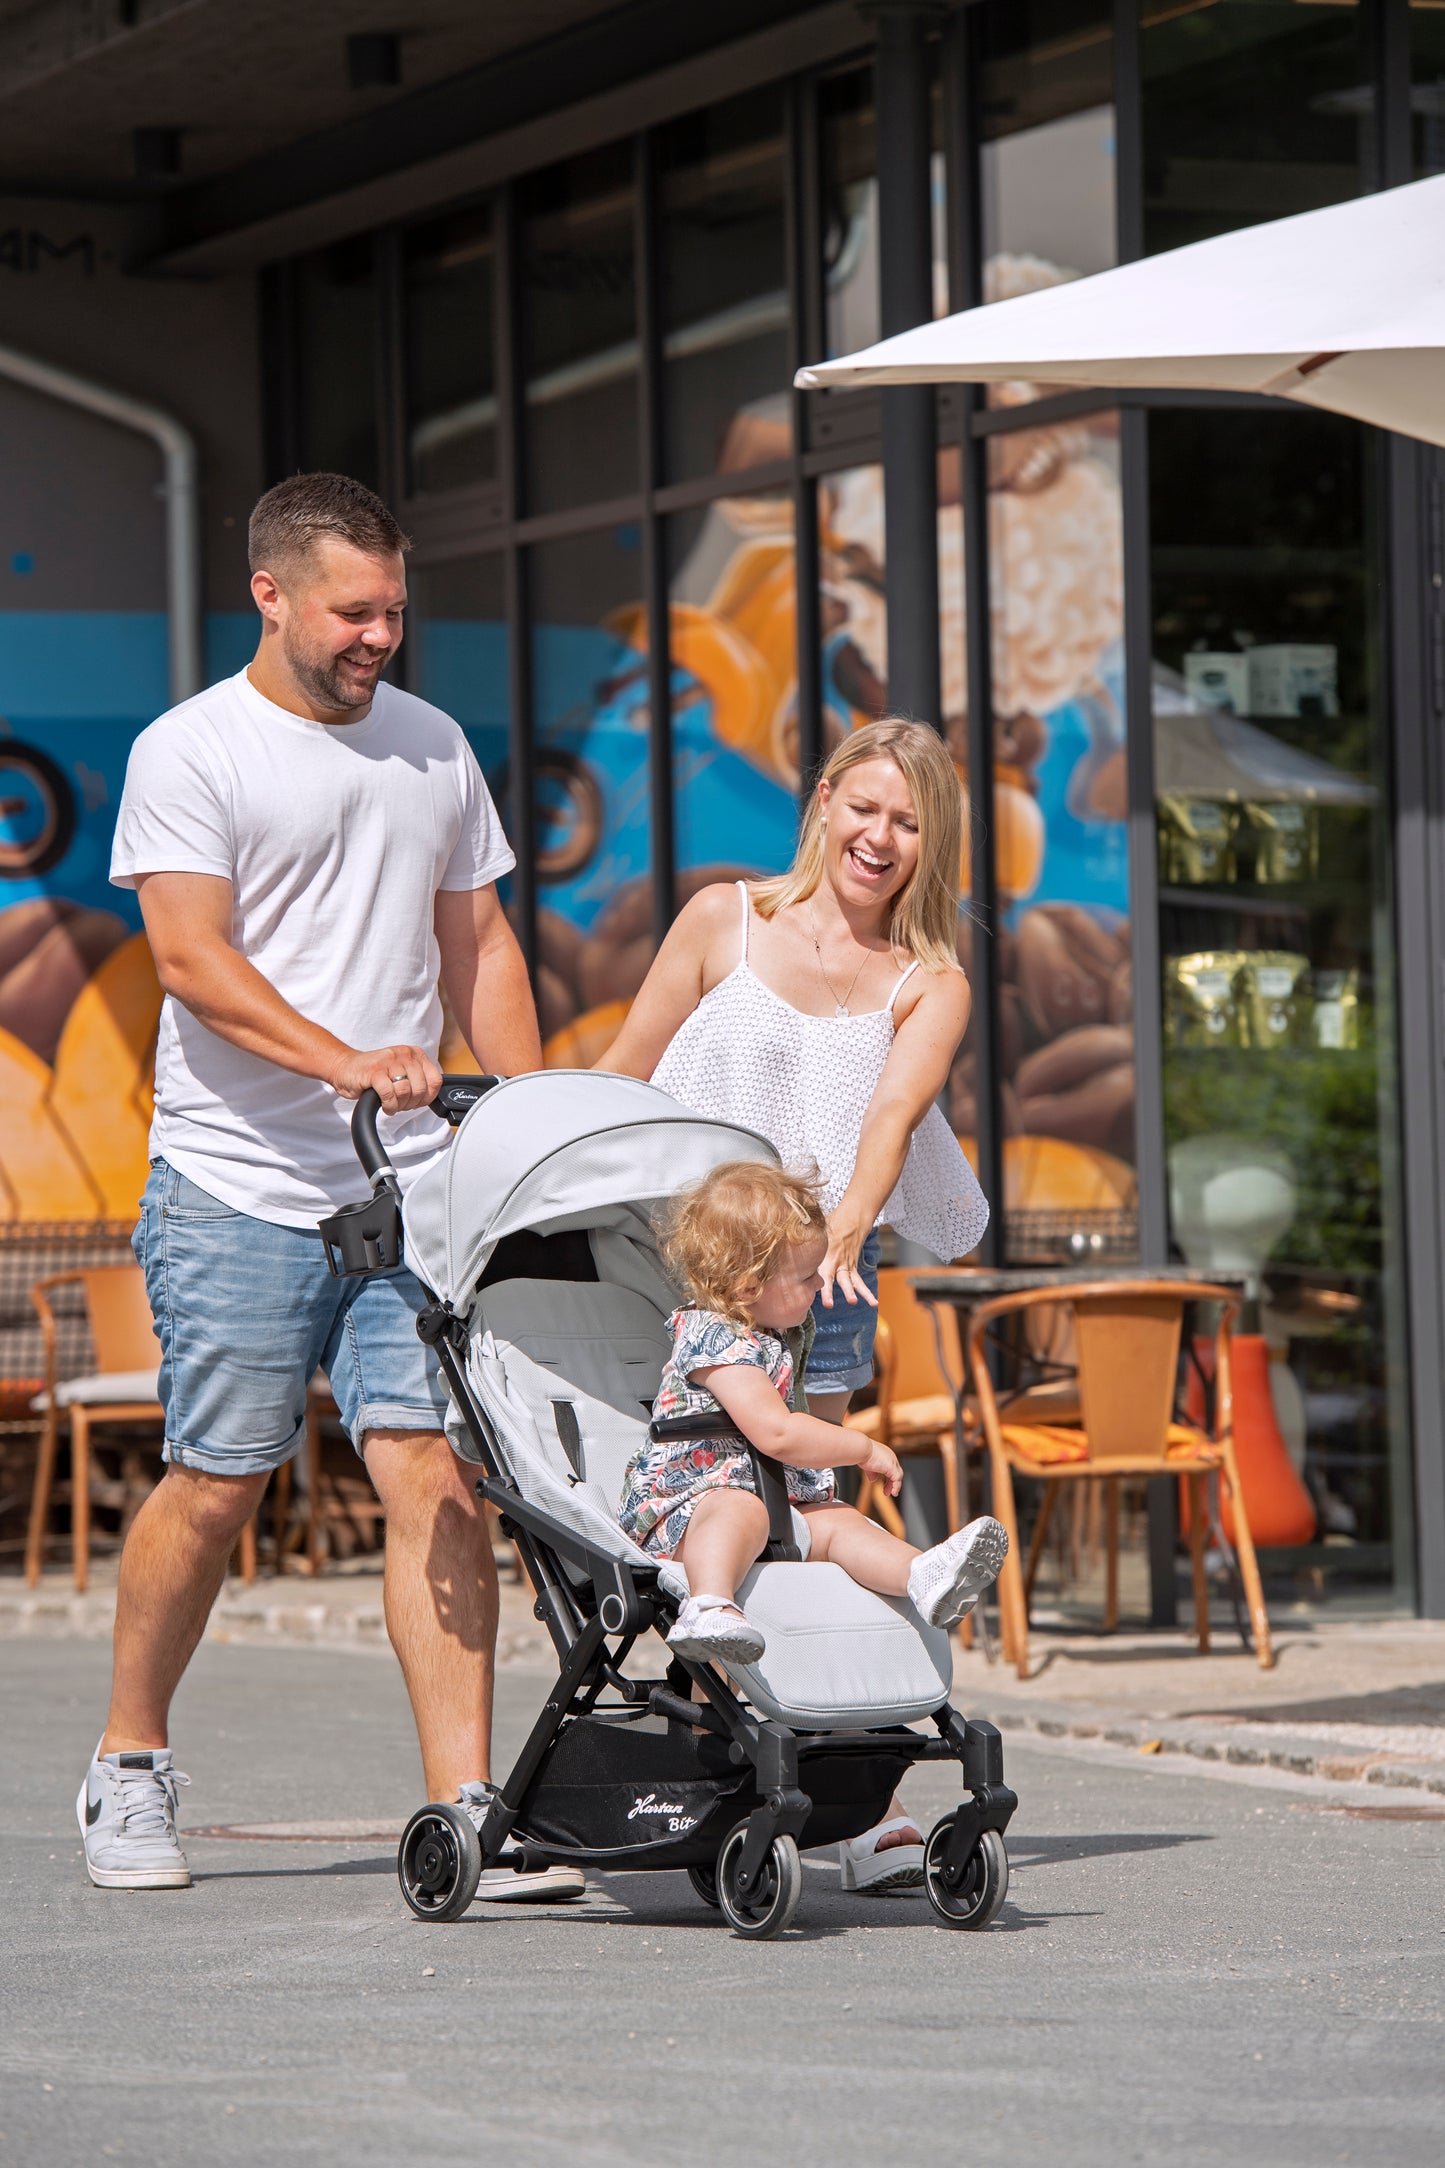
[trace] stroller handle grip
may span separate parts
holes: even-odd
[[[381,1111],[380,1095],[369,1087],[359,1096],[351,1121],[351,1137],[361,1166],[373,1183],[392,1175],[394,1171],[378,1134],[377,1119]],[[444,1075],[439,1092],[430,1103],[431,1108],[455,1129],[473,1104],[499,1081],[495,1075]]]

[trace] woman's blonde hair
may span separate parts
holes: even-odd
[[[932,727],[892,717],[855,730],[832,751],[817,779],[834,787],[852,768],[872,760],[887,759],[897,767],[910,791],[918,821],[919,853],[914,875],[892,901],[888,932],[893,946],[935,971],[958,969],[957,933],[962,845],[962,800],[958,773],[941,737]],[[764,920],[814,895],[822,879],[824,862],[822,805],[815,786],[804,816],[793,864],[788,872],[759,884],[753,892],[753,905]]]
[[[673,1279],[687,1287],[698,1306],[716,1312],[742,1327],[750,1325],[749,1305],[775,1269],[783,1249],[826,1234],[826,1222],[819,1199],[819,1184],[768,1164],[740,1161],[722,1164],[670,1203],[659,1236],[663,1259]]]

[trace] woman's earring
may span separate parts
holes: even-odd
[[[823,815],[820,820],[820,828],[826,830],[828,823],[826,815]]]

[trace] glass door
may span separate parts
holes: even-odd
[[[1400,1330],[1403,1301],[1395,1140],[1398,1134],[1391,847],[1376,578],[1377,445],[1370,433],[1330,415],[1160,412],[1150,420],[1153,700],[1165,1022],[1164,1093],[1171,1237],[1177,1252],[1204,1271],[1232,1267],[1249,1275],[1236,1382],[1236,1429],[1272,1595],[1310,1600],[1333,1588],[1387,1594],[1410,1545]]]

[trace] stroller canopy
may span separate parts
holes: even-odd
[[[403,1205],[408,1259],[423,1280],[457,1312],[466,1312],[498,1241],[523,1229],[542,1234],[615,1225],[624,1214],[636,1227],[654,1207],[728,1160],[776,1163],[778,1154],[766,1139],[746,1128],[704,1119],[649,1084],[607,1072],[550,1070],[505,1080],[476,1103],[460,1125],[449,1152],[410,1186]]]

